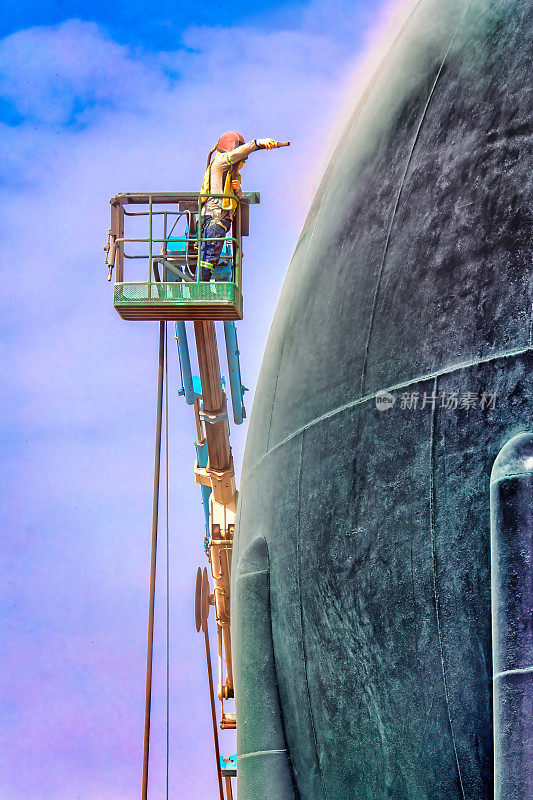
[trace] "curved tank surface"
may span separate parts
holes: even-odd
[[[533,7],[530,0],[422,0],[411,5],[407,19],[360,102],[324,176],[288,269],[268,341],[253,406],[243,467],[233,566],[232,637],[235,649],[239,800],[493,800],[490,526],[490,472],[498,452],[511,437],[531,429],[531,254],[526,244],[531,227],[530,100],[528,93]]]

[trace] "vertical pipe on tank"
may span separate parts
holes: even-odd
[[[236,684],[237,746],[237,798],[241,800],[297,800],[293,785],[292,768],[286,742],[279,698],[271,619],[270,582],[270,567],[268,545],[264,537],[259,534],[240,555],[235,572],[235,604],[232,608],[232,631],[237,633],[234,652],[234,664]]]
[[[492,468],[490,493],[491,513],[491,573],[493,665],[494,737],[494,775],[495,779],[494,800],[531,800],[533,796],[533,629],[532,622],[533,600],[533,433],[522,433],[509,440],[499,453]]]

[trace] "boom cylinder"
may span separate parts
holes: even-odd
[[[234,421],[236,425],[242,424],[244,417],[246,416],[243,401],[243,389],[240,371],[239,351],[238,346],[236,328],[234,321],[225,320],[223,324],[224,328],[228,369]]]
[[[491,473],[491,575],[493,662],[494,737],[494,773],[495,779],[494,800],[531,800],[533,794],[533,433],[522,433],[510,439],[497,456]]]
[[[179,361],[183,388],[183,394],[188,405],[194,405],[195,397],[189,351],[186,330],[185,321],[180,320],[175,322],[175,336],[177,344]]]

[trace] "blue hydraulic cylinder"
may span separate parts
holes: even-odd
[[[209,501],[212,490],[210,487],[201,485],[202,502],[204,511],[206,530],[206,534],[209,535]],[[197,466],[204,469],[208,463],[208,452],[207,443],[203,444],[197,441],[195,443],[197,459]]]
[[[193,381],[187,337],[185,321],[176,321],[175,326],[175,336],[177,343],[180,371],[182,384],[182,388],[179,394],[185,395],[186,404],[193,405],[195,401],[195,394],[193,386]]]
[[[533,433],[522,433],[509,440],[496,457],[491,475],[491,567],[494,728],[494,800],[531,800],[533,796]]]
[[[242,385],[240,367],[239,352],[237,338],[236,327],[234,321],[224,321],[224,329],[226,348],[233,414],[235,424],[242,424],[243,420],[246,416],[243,397],[244,393],[247,389]]]

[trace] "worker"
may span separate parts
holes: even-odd
[[[228,131],[220,137],[215,147],[209,152],[206,170],[201,190],[202,202],[202,215],[201,232],[202,238],[200,258],[201,280],[208,281],[213,277],[219,280],[227,280],[231,278],[231,263],[218,266],[226,234],[230,227],[238,202],[232,198],[218,198],[211,195],[224,194],[233,194],[238,198],[242,198],[240,171],[249,154],[260,149],[269,150],[279,146],[278,142],[272,139],[256,139],[246,143],[241,135],[234,131]]]

